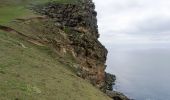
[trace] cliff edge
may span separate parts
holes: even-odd
[[[0,30],[8,34],[8,33],[13,34],[14,40],[17,36],[17,41],[25,41],[41,48],[49,48],[50,54],[42,57],[50,56],[51,54],[53,61],[60,63],[60,66],[67,66],[66,70],[67,69],[76,74],[76,76],[74,75],[68,78],[65,76],[66,80],[69,80],[69,78],[74,81],[71,77],[76,77],[80,77],[88,81],[93,85],[112,98],[116,100],[128,100],[128,98],[122,94],[117,92],[112,92],[112,86],[115,80],[115,76],[105,72],[106,65],[105,65],[107,54],[107,50],[98,40],[99,36],[96,16],[97,16],[94,3],[90,0],[76,0],[66,1],[68,0],[63,1],[57,0],[52,2],[46,1],[41,2],[41,0],[34,3],[30,1],[19,0],[16,4],[12,5],[9,0],[7,0],[10,2],[0,1],[12,8],[23,10],[23,14],[15,16],[12,21],[8,23],[4,21],[0,26]],[[28,75],[32,73],[21,75],[19,73],[17,68],[16,74],[17,80],[21,81],[21,77],[25,81],[20,84],[13,82],[12,83],[17,86],[14,88],[19,88],[18,91],[23,89],[24,93],[27,92],[32,92],[36,93],[40,95],[43,91],[40,90],[45,87],[42,86],[41,89],[35,86],[36,80],[34,84],[25,84],[31,82],[27,80],[27,78],[31,80],[32,78],[28,77],[24,77],[24,75]],[[74,97],[78,100],[97,100],[97,98],[90,97],[86,98],[82,98]],[[59,79],[54,76],[52,81],[56,80],[59,86],[62,86],[62,80],[57,81]],[[28,54],[26,54],[24,50],[21,50],[18,55],[33,56]],[[23,49],[29,48],[21,42],[18,43]],[[5,75],[9,76],[3,69],[2,72],[0,67],[0,73]],[[28,2],[29,6],[19,7],[21,8],[15,8],[22,4],[22,5],[27,4]],[[20,100],[19,98],[23,92],[18,92],[19,96],[14,99],[16,100]],[[49,63],[44,65],[50,68],[50,67],[54,62]],[[108,98],[104,96],[101,96],[101,100],[108,100]],[[19,62],[15,64],[20,67],[21,64],[26,62]],[[46,74],[42,69],[40,70],[44,73],[38,72],[42,76]],[[36,62],[33,62],[29,65],[33,67]],[[57,71],[56,71],[56,75],[63,74]],[[54,86],[56,82],[51,82],[52,86]],[[56,100],[67,100],[66,98],[62,99],[60,98]],[[35,74],[34,76],[38,78],[39,75]],[[10,56],[9,58],[13,59],[14,56]],[[17,85],[21,85],[24,84],[21,88]],[[49,99],[51,100],[56,99],[56,97]],[[53,90],[55,95],[58,93]],[[69,82],[64,84],[70,85]],[[2,9],[7,9],[2,6]],[[64,96],[61,91],[60,91],[62,96]],[[44,83],[38,82],[42,84],[48,84]],[[48,80],[46,77],[44,80]],[[81,83],[75,83],[79,85]],[[54,73],[49,71],[46,72]],[[5,39],[0,39],[3,41]],[[53,68],[52,68],[54,70],[58,70]],[[11,82],[6,81],[11,84]],[[41,57],[37,59],[41,59]],[[97,94],[101,95],[101,93]]]
[[[97,25],[97,21],[96,17],[97,13],[94,11],[95,7],[91,0],[86,0],[86,1],[76,4],[60,4],[53,2],[48,3],[43,5],[35,6],[37,7],[32,9],[36,11],[36,12],[42,15],[44,15],[50,18],[53,22],[53,24],[61,30],[64,31],[64,35],[68,41],[63,44],[54,43],[53,45],[57,45],[56,49],[60,51],[60,53],[64,54],[65,53],[71,53],[71,55],[75,58],[78,63],[77,70],[77,75],[85,79],[90,80],[91,83],[99,88],[104,89],[105,83],[105,63],[107,54],[107,50],[106,49],[98,40],[99,35],[98,32]],[[51,39],[49,40],[53,40],[55,39]]]

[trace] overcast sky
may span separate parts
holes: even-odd
[[[101,36],[100,40],[104,43],[170,43],[170,0],[92,0],[94,1],[96,5],[96,9],[98,13],[98,19],[99,31],[101,35]]]

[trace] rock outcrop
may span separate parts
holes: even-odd
[[[130,99],[122,93],[115,91],[108,91],[107,89],[106,94],[110,97],[114,99],[112,100],[133,100],[131,99]]]
[[[67,47],[65,52],[72,52],[72,54],[79,63],[79,67],[77,68],[77,72],[80,77],[90,80],[91,83],[99,88],[104,91],[106,90],[105,69],[106,68],[105,64],[107,53],[107,51],[105,47],[98,41],[99,35],[97,27],[97,18],[96,20],[97,12],[96,14],[94,3],[90,0],[85,0],[78,4],[59,4],[55,2],[48,3],[43,5],[36,6],[34,9],[37,13],[44,15],[50,18],[54,21],[56,27],[58,27],[62,30],[65,31],[69,41],[69,47],[68,49]]]
[[[58,0],[57,2],[53,2],[43,3],[39,5],[34,5],[29,8],[37,14],[26,17],[16,19],[7,26],[0,25],[0,30],[17,35],[17,37],[21,38],[33,44],[50,48],[50,54],[54,54],[54,60],[65,65],[75,74],[75,73],[80,77],[84,79],[89,80],[94,86],[98,88],[105,93],[114,100],[130,100],[121,93],[113,91],[113,87],[116,77],[113,75],[105,72],[106,66],[105,64],[107,55],[107,50],[98,40],[99,36],[97,22],[97,17],[96,19],[97,14],[95,10],[95,6],[92,0],[66,0],[65,3],[62,3],[62,0]],[[76,1],[76,3],[66,3],[66,1]],[[19,43],[23,48],[27,48],[23,43]],[[4,74],[4,72],[1,73]]]
[[[106,66],[105,64],[107,55],[107,50],[98,40],[99,36],[97,22],[97,17],[96,19],[97,14],[95,10],[95,6],[93,2],[90,0],[81,0],[81,2],[77,3],[71,3],[67,4],[67,3],[64,4],[55,2],[51,2],[44,4],[31,7],[32,10],[41,15],[42,16],[25,19],[16,19],[15,25],[11,25],[15,29],[18,27],[23,28],[27,30],[31,30],[30,32],[24,31],[13,31],[16,33],[20,34],[28,40],[28,41],[37,45],[46,45],[53,49],[56,53],[62,56],[68,54],[72,56],[77,63],[76,65],[73,65],[76,70],[77,75],[80,77],[90,81],[91,83],[109,96],[115,100],[128,100],[128,98],[122,94],[118,92],[112,92],[113,88],[114,82],[116,78],[115,76],[105,72]],[[17,26],[16,28],[15,26],[16,24]]]
[[[109,73],[106,73],[105,75],[106,79],[105,77],[106,86],[106,90],[112,91],[113,89],[113,85],[115,84],[116,76]]]

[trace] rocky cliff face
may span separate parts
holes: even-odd
[[[105,68],[106,68],[105,64],[107,53],[107,51],[105,47],[98,41],[99,35],[97,27],[97,20],[96,18],[97,14],[95,10],[94,11],[95,7],[91,0],[87,0],[83,1],[78,4],[59,4],[54,2],[48,3],[44,5],[40,5],[35,7],[34,10],[40,14],[44,15],[50,18],[54,21],[56,27],[57,27],[64,31],[66,36],[67,37],[69,42],[68,42],[64,45],[57,45],[57,47],[61,47],[60,49],[66,48],[62,51],[66,53],[71,52],[75,59],[78,61],[79,65],[77,68],[77,72],[78,76],[82,77],[82,78],[90,80],[91,83],[104,91],[105,91],[106,87],[105,72]]]
[[[70,4],[64,3],[51,2],[44,4],[39,5],[35,5],[31,8],[36,14],[37,12],[36,16],[25,18],[16,19],[14,23],[11,23],[11,26],[8,27],[0,25],[0,29],[9,32],[13,33],[18,34],[23,38],[28,41],[34,44],[42,46],[47,46],[55,52],[58,57],[63,59],[57,59],[61,62],[73,67],[78,76],[87,80],[88,80],[95,86],[112,98],[118,100],[128,100],[127,97],[118,92],[112,92],[113,88],[112,87],[115,80],[115,76],[105,72],[106,65],[105,65],[107,53],[107,49],[98,41],[99,36],[96,16],[97,16],[94,3],[90,0],[82,0],[78,3],[68,3]],[[64,59],[64,57],[68,55],[72,57]],[[73,58],[74,61],[67,61]]]
[[[96,16],[97,16],[94,3],[90,0],[72,0],[75,1],[81,1],[76,3],[61,3],[62,0],[59,2],[49,2],[45,4],[38,5],[34,5],[30,8],[36,13],[35,16],[31,16],[23,18],[17,18],[7,26],[0,25],[0,30],[11,33],[16,34],[23,39],[34,44],[51,48],[51,50],[55,52],[54,54],[56,58],[56,60],[64,64],[73,70],[80,77],[90,81],[93,85],[97,87],[102,91],[115,100],[128,100],[127,97],[117,92],[112,92],[113,88],[112,87],[115,80],[115,76],[105,72],[106,65],[105,64],[107,54],[107,50],[98,40],[99,36]],[[25,46],[21,44],[23,48],[27,48]]]

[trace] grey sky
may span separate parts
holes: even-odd
[[[98,12],[98,17],[99,33],[100,31],[101,36],[100,40],[105,43],[169,43],[170,41],[170,0],[92,0],[94,1],[96,5],[96,9]]]

